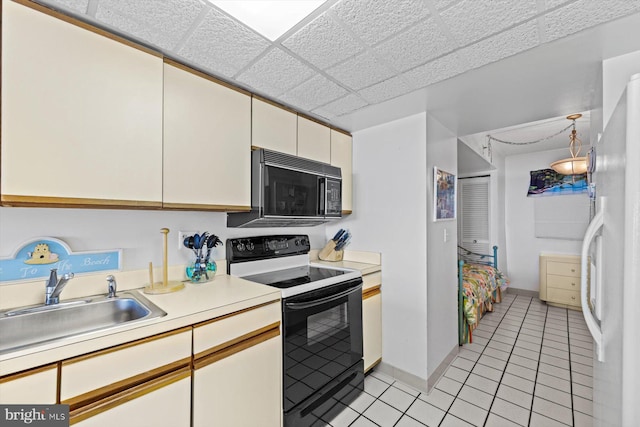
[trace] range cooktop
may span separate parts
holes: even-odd
[[[316,267],[307,265],[253,275],[243,277],[244,279],[271,286],[282,289],[284,289],[308,283],[336,277],[345,274],[345,271],[340,270]]]

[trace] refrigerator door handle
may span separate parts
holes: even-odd
[[[595,343],[597,360],[603,363],[604,359],[604,352],[602,348],[602,331],[592,312],[588,301],[589,297],[587,291],[588,270],[589,262],[589,251],[591,244],[603,226],[604,216],[604,207],[602,202],[601,207],[598,213],[594,216],[585,233],[585,237],[583,241],[581,256],[581,305],[584,318],[586,323]],[[598,298],[602,299],[602,292],[598,292]],[[600,265],[596,267],[600,269],[604,266]]]

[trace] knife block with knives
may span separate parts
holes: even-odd
[[[344,252],[344,248],[349,242],[351,238],[351,233],[347,230],[340,229],[336,234],[333,239],[330,239],[323,249],[319,251],[318,256],[319,260],[330,261],[339,261],[343,260]]]

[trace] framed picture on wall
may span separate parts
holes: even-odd
[[[454,220],[456,217],[456,199],[457,183],[456,176],[453,174],[442,170],[437,167],[434,167],[434,221],[449,220]]]

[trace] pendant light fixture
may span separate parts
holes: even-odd
[[[582,142],[577,136],[575,125],[575,121],[580,118],[583,114],[573,114],[566,117],[567,119],[572,120],[572,130],[568,140],[570,140],[569,149],[571,157],[567,158],[551,163],[550,167],[557,172],[564,175],[573,175],[587,173],[587,157],[579,157],[582,147]]]

